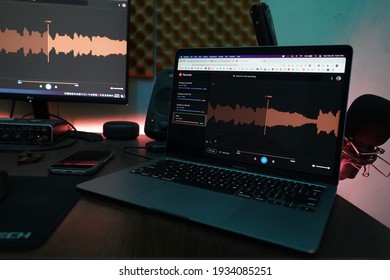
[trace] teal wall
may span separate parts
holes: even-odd
[[[390,38],[389,34],[390,26],[389,14],[390,10],[390,1],[386,0],[373,1],[363,0],[297,0],[293,1],[285,0],[268,0],[273,16],[278,39],[280,45],[293,45],[302,44],[306,45],[317,44],[350,44],[354,49],[354,55],[350,97],[350,102],[363,93],[374,93],[389,98],[390,81],[388,71],[390,64]]]

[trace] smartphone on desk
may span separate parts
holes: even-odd
[[[73,154],[64,158],[48,167],[49,173],[54,174],[63,174],[76,175],[88,175],[96,173],[99,169],[103,167],[109,160],[113,158],[113,151],[89,150],[80,150]]]

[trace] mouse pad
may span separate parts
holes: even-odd
[[[88,179],[83,177],[66,176],[33,177],[31,176],[9,176],[9,183],[8,194],[0,203],[0,250],[5,249],[29,249],[37,247],[44,243],[72,208],[78,200],[80,195],[75,186],[77,184]]]

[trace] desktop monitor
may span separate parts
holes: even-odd
[[[122,0],[0,0],[0,98],[30,101],[33,105],[35,117],[44,118],[48,116],[47,101],[82,102],[118,104],[126,104],[128,99],[128,53],[130,1]]]

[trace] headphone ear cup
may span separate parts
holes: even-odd
[[[169,68],[164,68],[159,74],[154,85],[147,112],[144,131],[146,135],[150,138],[160,141],[166,140],[166,137],[169,119],[169,113],[171,97],[172,85],[173,73],[173,69]]]

